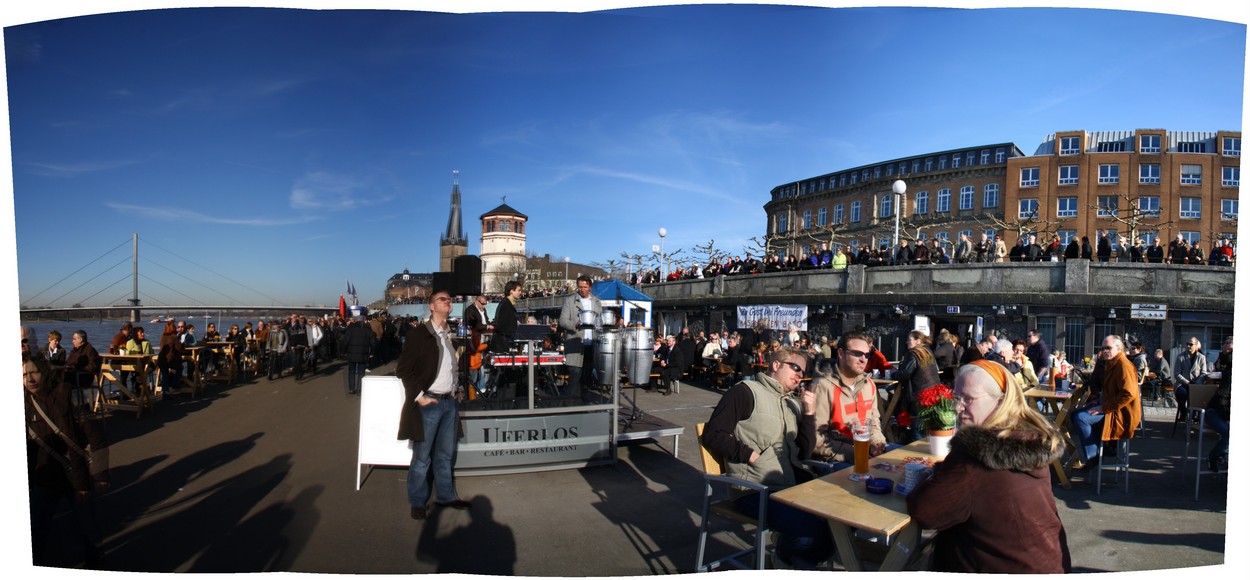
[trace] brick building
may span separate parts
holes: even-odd
[[[1028,231],[1057,232],[1065,245],[1071,237],[1089,236],[1092,242],[1099,231],[1113,230],[1121,235],[1141,237],[1148,247],[1156,236],[1167,242],[1179,234],[1191,242],[1202,241],[1208,250],[1217,238],[1236,241],[1241,141],[1241,132],[1180,132],[1157,129],[1139,129],[1135,131],[1108,132],[1064,131],[1048,136],[1032,156],[1013,157],[1007,161],[1008,180],[1004,192],[1006,219],[1029,224]]]

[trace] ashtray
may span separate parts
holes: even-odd
[[[894,484],[893,480],[886,478],[874,478],[866,481],[866,489],[868,493],[884,495],[893,492]]]

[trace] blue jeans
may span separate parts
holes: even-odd
[[[457,443],[457,404],[454,399],[436,399],[434,403],[420,408],[424,430],[424,441],[413,443],[413,454],[408,473],[407,488],[410,506],[425,509],[430,496],[430,491],[427,476],[432,465],[434,474],[435,502],[449,502],[459,499],[454,487],[452,469]]]
[[[1101,443],[1101,429],[1095,436],[1093,427],[1102,423],[1105,418],[1105,414],[1098,414],[1096,415],[1089,413],[1088,409],[1080,409],[1073,417],[1072,421],[1078,428],[1086,460],[1091,461],[1095,460],[1098,456]]]
[[[347,389],[350,394],[360,393],[362,380],[365,374],[367,363],[355,363],[349,362],[347,365]]]
[[[1221,437],[1217,445],[1213,448],[1212,453],[1220,453],[1227,454],[1229,451],[1229,436],[1230,428],[1229,423],[1216,413],[1209,410],[1205,413],[1205,425],[1218,433]]]
[[[783,558],[790,559],[797,557],[811,563],[820,563],[833,555],[835,549],[829,525],[823,518],[776,501],[770,497],[767,504],[767,528],[779,533],[776,550]],[[759,497],[757,493],[750,493],[735,499],[733,503],[738,512],[758,518]]]

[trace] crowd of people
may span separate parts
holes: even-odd
[[[649,284],[687,279],[713,278],[720,275],[727,276],[844,268],[850,265],[878,266],[1055,261],[1082,259],[1101,262],[1132,262],[1201,265],[1232,267],[1236,264],[1232,242],[1218,238],[1209,254],[1204,250],[1200,240],[1190,241],[1180,234],[1165,246],[1157,236],[1148,246],[1142,237],[1129,238],[1112,230],[1096,232],[1093,242],[1089,236],[1073,237],[1065,245],[1059,234],[1032,233],[1020,236],[1016,244],[1009,246],[1000,235],[981,234],[980,241],[975,241],[963,232],[955,243],[937,238],[915,241],[902,239],[895,250],[884,242],[876,249],[867,244],[856,247],[840,245],[831,249],[828,243],[822,243],[819,249],[783,257],[770,253],[758,259],[749,252],[743,258],[736,255],[722,261],[715,257],[703,264],[676,265],[666,276],[658,267],[630,275],[630,284]]]
[[[930,563],[937,572],[1064,573],[1072,569],[1066,534],[1051,491],[1050,464],[1065,454],[1064,437],[1055,424],[1025,398],[1025,391],[1053,381],[1061,386],[1081,372],[1091,395],[1074,413],[1070,425],[1079,444],[1074,470],[1086,471],[1104,454],[1115,454],[1114,441],[1131,439],[1141,422],[1141,384],[1174,384],[1181,400],[1187,383],[1202,381],[1212,371],[1221,371],[1219,387],[1207,408],[1207,424],[1221,435],[1207,457],[1212,471],[1227,464],[1231,391],[1232,339],[1227,340],[1216,364],[1207,368],[1198,339],[1191,338],[1171,369],[1159,348],[1150,353],[1141,343],[1107,335],[1092,361],[1081,369],[1072,367],[1063,351],[1052,352],[1035,328],[1016,341],[991,333],[967,347],[944,329],[934,341],[918,330],[907,335],[907,351],[894,366],[876,351],[872,336],[855,331],[816,346],[801,335],[793,339],[784,331],[749,361],[759,372],[743,372],[711,413],[701,443],[724,461],[727,474],[779,490],[852,466],[852,431],[861,424],[871,433],[870,456],[890,451],[884,432],[887,425],[907,426],[906,415],[916,416],[917,393],[940,383],[953,384],[958,428],[945,461],[907,495],[908,512],[922,528],[938,530]],[[771,499],[767,503],[769,528],[778,534],[775,557],[785,568],[816,569],[835,552],[825,521]],[[892,369],[905,404],[892,418],[879,415],[874,369]],[[736,508],[749,516],[758,511],[759,495],[742,490],[735,499]],[[919,434],[903,429],[895,440],[906,443]],[[740,334],[733,333],[728,342],[739,348]],[[808,387],[801,387],[804,375],[813,377]]]

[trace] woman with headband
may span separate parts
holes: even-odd
[[[951,452],[935,469],[932,477],[918,485],[907,497],[908,513],[921,528],[937,529],[931,563],[934,571],[1004,573],[1064,573],[1072,571],[1065,530],[1057,512],[1048,465],[1063,453],[1062,437],[1049,421],[1027,403],[1019,382],[999,363],[979,359],[958,369],[954,387],[959,428],[951,443]]]

